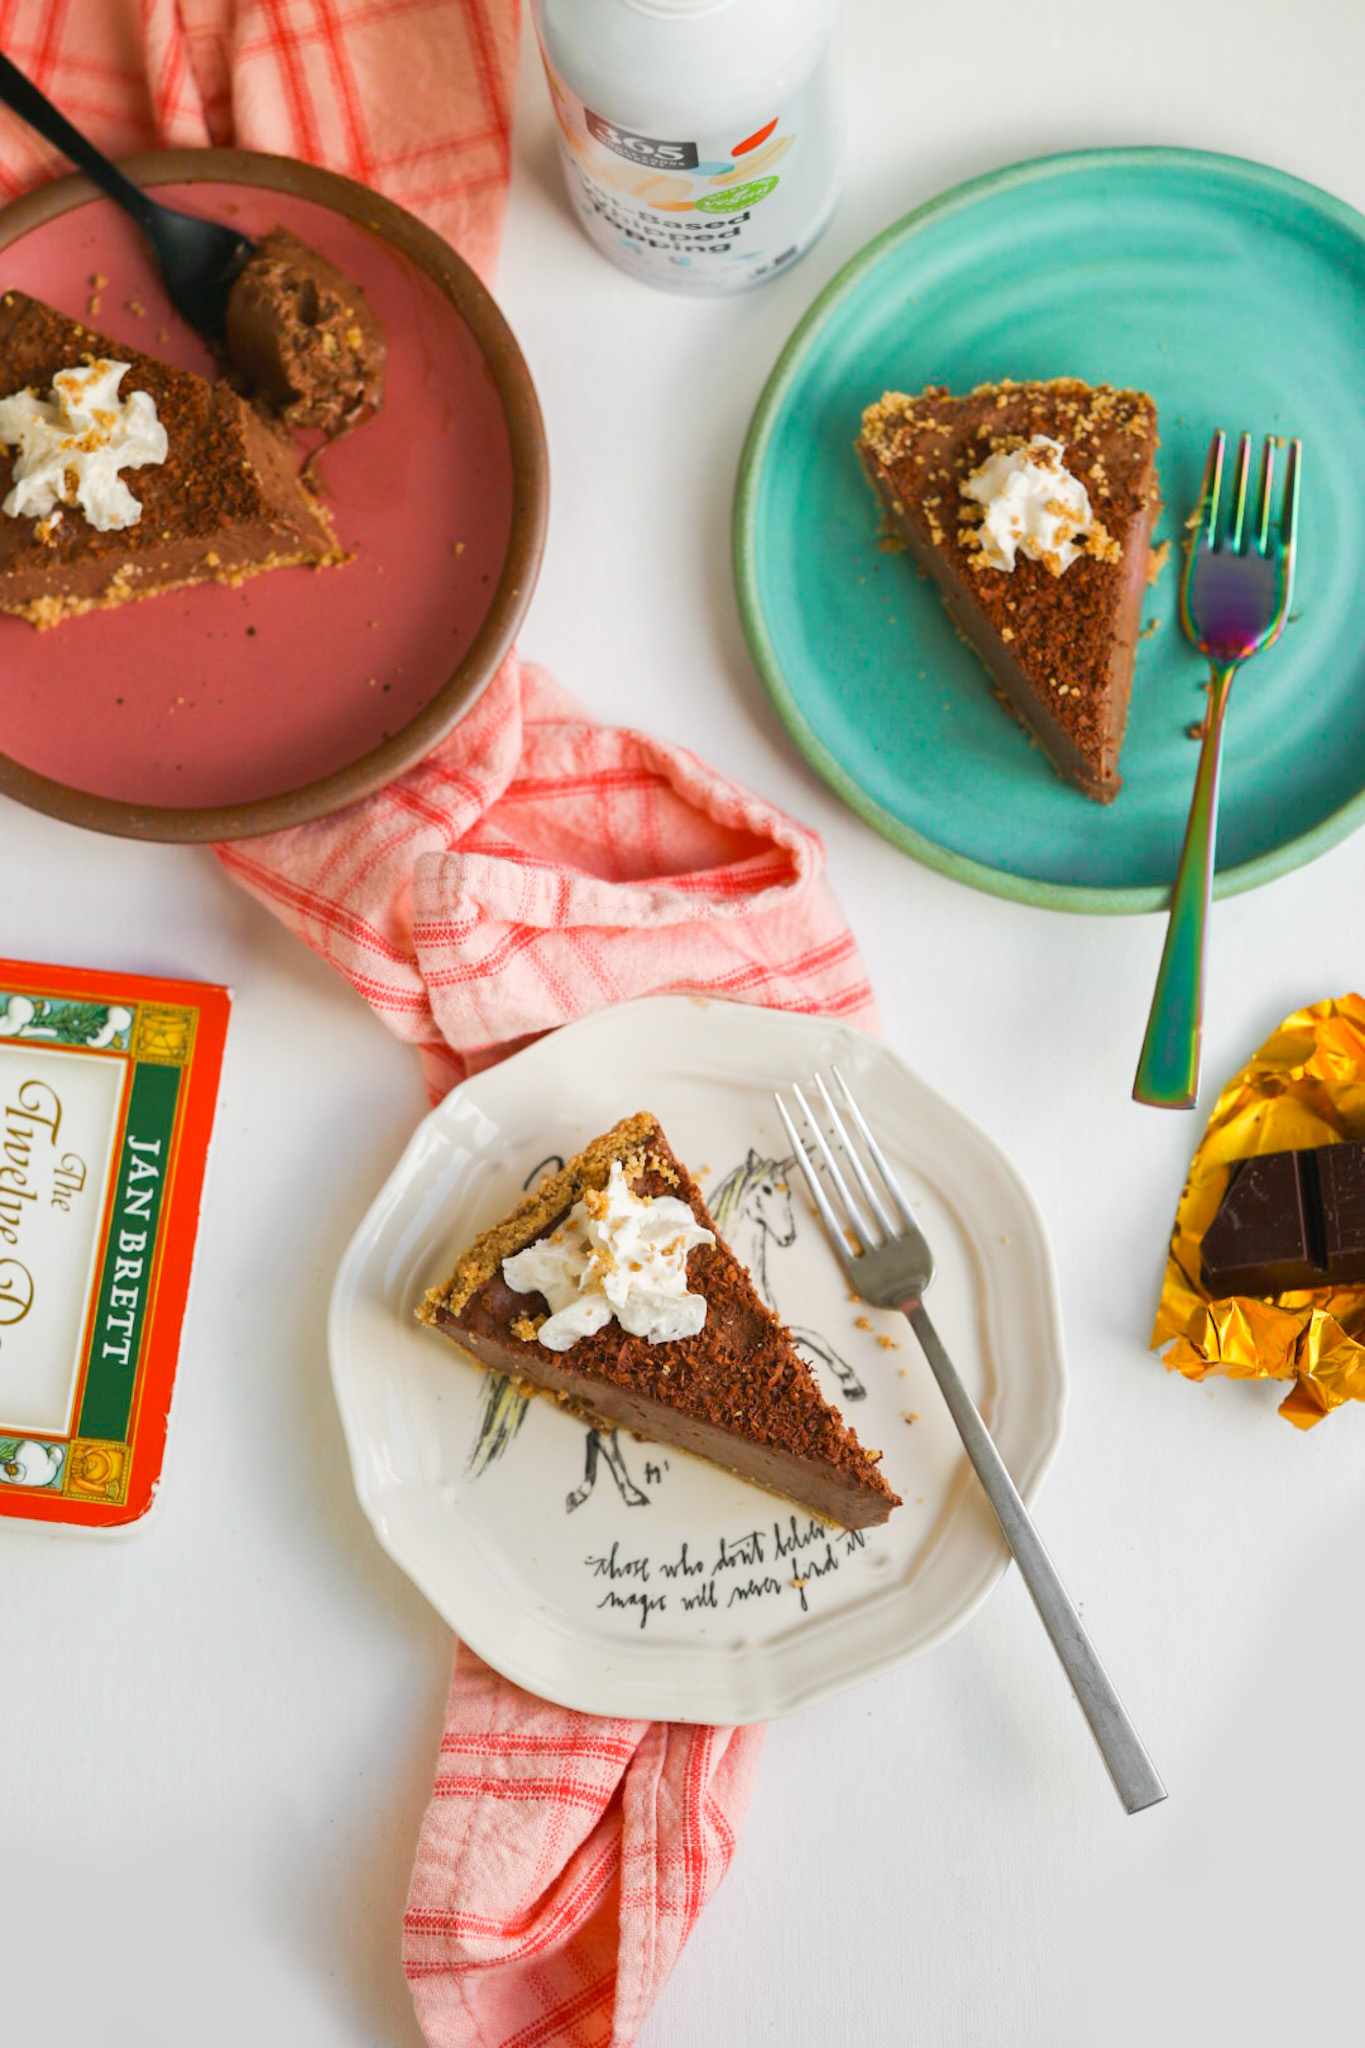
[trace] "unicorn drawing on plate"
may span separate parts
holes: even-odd
[[[731,1171],[708,1199],[719,1230],[751,1275],[767,1307],[782,1316],[768,1272],[769,1244],[784,1250],[795,1242],[797,1226],[789,1178],[795,1159],[763,1158],[751,1148],[745,1161]],[[821,1333],[788,1323],[798,1349],[817,1370],[822,1367],[832,1374],[845,1400],[865,1399],[866,1389],[853,1367],[844,1360]]]
[[[769,1243],[782,1250],[795,1243],[797,1225],[788,1175],[794,1160],[763,1158],[751,1147],[746,1159],[720,1181],[709,1203],[719,1230],[751,1275],[765,1304],[780,1316],[768,1270]],[[476,1478],[505,1454],[518,1434],[531,1399],[507,1375],[489,1371],[484,1374],[475,1436],[466,1464],[467,1475]],[[626,1506],[649,1505],[649,1497],[629,1474],[618,1429],[587,1426],[583,1478],[566,1496],[566,1511],[573,1512],[591,1497],[601,1467],[609,1471]],[[789,1325],[798,1350],[815,1369],[831,1373],[845,1401],[864,1399],[867,1390],[855,1371],[817,1331]],[[563,1163],[557,1157],[542,1161],[522,1185],[527,1188]]]
[[[487,1370],[484,1375],[476,1436],[465,1465],[467,1474],[474,1479],[504,1454],[520,1430],[530,1399],[509,1376]],[[572,1512],[591,1497],[600,1464],[606,1464],[626,1506],[649,1505],[649,1497],[631,1478],[619,1440],[619,1429],[586,1425],[584,1478],[566,1495],[566,1510]]]
[[[474,1479],[504,1455],[517,1435],[527,1412],[529,1398],[508,1375],[489,1371],[484,1374],[475,1438],[466,1462],[466,1473]],[[566,1496],[566,1510],[571,1513],[591,1496],[601,1463],[611,1472],[623,1502],[628,1506],[649,1505],[649,1498],[631,1478],[619,1440],[618,1428],[586,1426],[584,1477]],[[546,1173],[560,1170],[564,1162],[558,1155],[552,1155],[541,1161],[523,1181],[524,1191],[537,1184]]]

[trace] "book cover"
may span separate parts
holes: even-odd
[[[151,1508],[159,1484],[230,1004],[229,991],[208,985],[0,960],[0,1514],[51,1524],[110,1528],[135,1522]]]

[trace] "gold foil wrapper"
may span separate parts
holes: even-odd
[[[1278,1412],[1305,1430],[1345,1401],[1365,1398],[1365,1288],[1329,1288],[1285,1294],[1272,1301],[1248,1297],[1211,1299],[1200,1281],[1200,1243],[1220,1204],[1235,1162],[1261,1153],[1320,1146],[1341,1138],[1365,1139],[1365,1000],[1354,994],[1313,1005],[1291,1015],[1222,1091],[1195,1156],[1177,1211],[1151,1347],[1167,1346],[1166,1367],[1196,1381],[1212,1373],[1292,1382]]]

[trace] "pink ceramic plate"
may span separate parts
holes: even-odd
[[[440,239],[400,209],[345,179],[291,161],[227,151],[157,152],[126,167],[161,198],[257,233],[280,223],[327,255],[364,288],[388,335],[387,397],[381,413],[322,454],[318,467],[339,538],[354,559],[340,569],[267,572],[237,589],[208,585],[77,618],[45,633],[0,616],[0,791],[96,829],[165,840],[240,837],[319,815],[372,791],[421,756],[472,702],[502,659],[528,602],[543,542],[547,492],[544,433],[529,373],[505,321],[472,272]],[[80,179],[63,180],[0,213],[0,289],[19,287],[138,349],[204,373],[213,369],[205,347],[169,308],[153,261],[128,219]]]

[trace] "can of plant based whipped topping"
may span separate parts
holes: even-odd
[[[838,76],[838,0],[535,0],[536,25],[558,127],[561,157],[571,200],[589,239],[619,266],[650,283],[684,293],[714,294],[746,289],[783,271],[811,246],[831,218],[842,178],[843,115]]]

